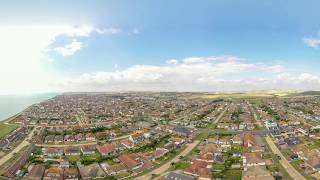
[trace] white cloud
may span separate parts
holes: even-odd
[[[121,32],[121,29],[119,28],[112,27],[108,28],[101,28],[103,29],[97,28],[95,31],[99,34],[116,34]]]
[[[309,38],[305,38],[304,41],[304,43],[310,47],[314,48],[318,48],[320,45],[320,39]]]
[[[27,93],[48,91],[49,90],[55,90],[49,87],[50,82],[58,79],[58,76],[47,67],[49,63],[52,59],[47,57],[46,54],[48,48],[55,40],[58,36],[67,36],[72,38],[79,37],[85,37],[90,36],[90,34],[97,31],[97,29],[91,26],[50,25],[0,25],[0,47],[1,51],[0,56],[0,81],[1,83],[0,94]]]
[[[169,59],[171,60],[167,60],[166,63],[166,64],[171,65],[176,65],[180,62],[178,60],[174,59]]]
[[[84,47],[82,42],[76,41],[78,40],[73,40],[71,43],[66,45],[62,47],[58,47],[54,48],[54,50],[63,56],[70,56]]]
[[[135,65],[123,70],[119,70],[106,72],[95,72],[84,74],[76,78],[66,80],[58,85],[64,91],[145,91],[149,90],[160,91],[235,91],[249,90],[276,89],[280,88],[287,89],[305,87],[300,76],[290,77],[285,77],[286,69],[283,65],[277,64],[268,65],[259,63],[248,63],[245,59],[229,56],[231,57],[192,57],[179,60],[175,59],[168,60],[164,65]],[[308,87],[320,88],[320,82],[315,80],[316,75],[312,78],[303,74],[303,78],[313,79]],[[297,80],[300,78],[300,84],[296,84],[292,79]],[[262,74],[264,78],[253,76],[257,74]]]

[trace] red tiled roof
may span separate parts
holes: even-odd
[[[102,154],[108,154],[116,150],[116,145],[114,144],[106,144],[102,145],[97,145],[97,147],[96,147],[98,151]]]
[[[131,169],[135,167],[140,163],[130,157],[129,155],[122,155],[117,158],[126,166],[126,167]]]

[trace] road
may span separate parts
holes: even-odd
[[[279,161],[284,168],[293,179],[298,180],[306,180],[306,178],[301,175],[289,162],[283,155],[279,149],[277,147],[273,141],[270,137],[271,136],[268,136],[265,138],[271,149],[273,153],[281,157],[281,160]]]
[[[280,163],[283,167],[293,179],[298,180],[306,180],[306,178],[299,173],[289,162],[283,155],[282,153],[275,144],[269,135],[266,138],[265,136],[266,141],[271,149],[273,153],[279,156],[280,156],[281,160],[279,160]],[[255,110],[251,107],[253,114],[256,121],[260,127],[263,127],[261,121],[257,117]],[[250,103],[250,107],[251,105]]]
[[[17,153],[25,147],[31,144],[29,142],[33,136],[34,132],[37,128],[35,126],[33,129],[24,140],[9,153],[4,156],[0,159],[0,166],[1,166],[9,160]]]
[[[228,104],[225,108],[214,121],[213,123],[215,124],[218,123],[228,109],[228,108],[230,104]]]
[[[187,147],[179,154],[174,158],[168,162],[146,174],[142,176],[135,178],[135,180],[148,180],[152,179],[152,174],[162,174],[168,170],[171,166],[171,163],[174,162],[178,162],[180,160],[180,156],[185,156],[193,150],[200,142],[201,141],[197,140],[190,144],[187,144]]]

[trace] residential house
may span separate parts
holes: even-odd
[[[143,164],[143,163],[140,159],[135,156],[137,155],[129,154],[123,154],[125,155],[120,155],[118,158],[121,163],[126,166],[129,170],[133,170],[138,168],[142,166]]]
[[[64,138],[64,142],[66,143],[70,143],[75,142],[75,137],[72,135],[65,135]]]
[[[79,178],[79,173],[77,169],[65,169],[63,173],[64,180],[78,180]]]
[[[116,152],[117,148],[118,147],[114,144],[105,144],[103,145],[97,145],[96,147],[99,153],[103,156],[111,155],[112,154]]]
[[[112,165],[105,168],[107,169],[105,169],[109,176],[114,176],[127,171],[126,167],[122,164],[115,164],[117,165]]]
[[[79,171],[82,179],[93,179],[102,178],[106,176],[105,172],[103,171],[99,165],[100,164],[94,163],[87,166],[79,165],[78,164]]]
[[[80,154],[80,148],[77,146],[71,146],[64,148],[64,154],[67,156],[79,156]]]
[[[183,127],[176,127],[173,129],[173,133],[179,136],[186,137],[190,137],[193,133],[193,131],[191,129]]]
[[[27,176],[22,179],[25,180],[42,180],[43,175],[45,171],[45,167],[42,165],[34,165],[33,167]]]
[[[244,166],[248,167],[253,166],[257,166],[264,165],[266,164],[264,160],[262,158],[262,154],[259,152],[252,152],[248,153],[245,153],[243,158],[243,162]]]
[[[170,151],[164,148],[156,148],[156,150],[154,151],[152,156],[154,160],[159,158],[163,156],[169,152]]]
[[[243,142],[243,146],[248,148],[249,147],[254,146],[255,144],[254,139],[254,135],[250,132],[246,132],[245,134],[244,132]]]
[[[54,143],[57,144],[62,144],[63,142],[63,136],[61,135],[56,135],[54,138]]]
[[[193,162],[192,160],[191,166],[187,168],[183,171],[185,174],[197,177],[200,179],[205,180],[211,180],[212,174],[212,165],[213,164],[202,161],[194,160]]]
[[[63,169],[58,167],[50,167],[50,168],[45,170],[44,176],[43,179],[46,180],[63,180]]]
[[[85,145],[81,146],[81,151],[83,155],[88,155],[95,154],[96,150],[96,145]]]
[[[51,158],[54,157],[59,157],[63,155],[64,151],[64,149],[62,148],[47,148],[46,150],[45,148],[45,152],[44,155]]]
[[[93,133],[88,133],[84,136],[86,137],[86,141],[91,142],[95,141],[96,139]]]

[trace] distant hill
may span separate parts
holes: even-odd
[[[290,94],[290,96],[320,96],[320,91],[306,91],[302,92]]]

